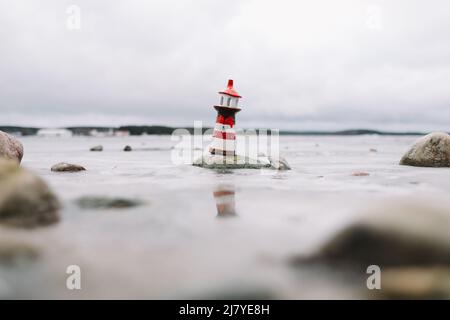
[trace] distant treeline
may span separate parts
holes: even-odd
[[[122,126],[118,127],[70,127],[64,128],[73,132],[74,135],[89,135],[92,130],[97,130],[98,132],[119,131],[128,131],[132,135],[140,135],[144,134],[155,135],[170,135],[177,128],[165,126]],[[394,132],[360,129],[353,129],[355,130],[331,131],[304,131],[282,130],[280,131],[280,135],[335,135],[343,136],[364,135],[394,135],[398,136],[405,135],[423,135],[426,133],[420,132]],[[0,126],[0,130],[5,132],[24,135],[24,136],[31,135],[36,135],[40,128],[11,126]],[[177,129],[184,129],[191,133],[195,132],[193,127],[185,127]],[[204,132],[210,128],[202,128],[202,132]]]
[[[28,135],[35,135],[39,129],[39,128],[26,127],[10,126],[0,126],[0,131],[2,131],[13,134],[18,133],[25,136]]]

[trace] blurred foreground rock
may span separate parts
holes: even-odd
[[[362,284],[361,276],[370,265],[380,266],[381,290],[369,290],[363,291],[371,298],[417,298],[424,299],[450,298],[450,207],[432,199],[402,199],[368,209],[366,214],[358,221],[343,229],[332,237],[315,253],[309,256],[296,257],[291,260],[292,264],[299,267],[309,264],[320,264],[340,270],[350,272],[354,277],[354,283]]]
[[[402,158],[400,162],[401,165],[417,166],[422,167],[450,167],[450,137],[447,133],[439,132],[435,132],[427,135],[419,139]]]
[[[428,202],[401,200],[370,209],[364,217],[336,234],[323,245],[316,254],[306,258],[299,258],[296,262],[324,262],[328,264],[342,264],[362,270],[368,266],[374,264],[382,267],[408,265],[420,266],[437,265],[450,265],[450,213],[447,208],[424,204]]]
[[[57,222],[59,219],[58,211],[60,206],[57,199],[42,179],[30,172],[18,166],[16,162],[8,160],[0,160],[0,223],[5,225],[29,228],[47,225]]]
[[[121,198],[117,198],[99,197],[86,196],[81,198],[76,201],[79,206],[84,209],[106,209],[110,208],[117,209],[130,208],[138,206],[142,204],[142,202],[137,200]]]
[[[9,267],[13,267],[18,265],[24,263],[30,262],[36,260],[39,256],[39,250],[33,246],[25,242],[14,240],[9,239],[11,238],[0,237],[0,265]]]
[[[51,171],[58,172],[74,172],[85,171],[86,169],[82,166],[76,164],[72,164],[63,162],[56,164],[55,165],[51,167]]]
[[[440,267],[399,267],[395,268],[389,268],[382,271],[382,290],[376,292],[379,297],[393,299],[450,299],[450,268]]]
[[[8,134],[2,131],[0,131],[0,158],[4,158],[17,161],[19,163],[20,163],[23,157],[23,146],[20,141]]]

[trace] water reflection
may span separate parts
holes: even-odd
[[[217,212],[217,217],[229,217],[236,216],[235,203],[235,186],[228,184],[220,184],[214,189],[213,193],[216,204]]]

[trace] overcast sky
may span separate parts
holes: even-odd
[[[192,125],[194,120],[202,120],[208,127],[214,123],[215,112],[212,107],[218,100],[217,91],[225,88],[228,77],[234,79],[236,89],[244,97],[241,101],[243,109],[237,116],[237,125],[243,127],[269,127],[285,129],[330,129],[369,128],[391,130],[450,130],[450,2],[446,0],[297,1],[228,0],[224,1],[202,0],[129,0],[125,1],[61,0],[0,0],[0,125],[64,126],[71,125],[114,125],[137,124]]]

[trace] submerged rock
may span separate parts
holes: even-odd
[[[131,199],[119,198],[97,197],[88,196],[80,198],[76,201],[79,206],[84,209],[101,209],[116,208],[114,209],[130,208],[142,205],[142,202],[137,200]]]
[[[427,135],[419,139],[405,154],[400,161],[401,165],[417,166],[422,167],[450,167],[450,137],[447,133],[439,132],[435,132]]]
[[[231,156],[227,156],[208,154],[204,154],[204,155],[195,161],[194,161],[193,165],[205,168],[214,169],[252,169],[271,168],[281,170],[291,170],[286,160],[282,158],[274,159],[276,158],[263,157],[259,157],[256,159],[249,158],[244,156],[237,155]]]
[[[128,151],[132,151],[132,150],[131,146],[128,145],[124,147],[123,151],[130,152]]]
[[[388,266],[415,266],[450,265],[450,213],[446,208],[425,205],[419,201],[406,200],[387,204],[370,210],[364,218],[340,231],[324,244],[317,253],[307,257],[298,257],[292,260],[296,263],[315,262],[336,265],[347,265],[351,267],[361,269],[373,264],[383,267]]]
[[[98,152],[103,151],[103,147],[102,145],[98,145],[93,147],[92,148],[91,146],[90,151],[96,151]]]
[[[23,157],[23,146],[20,141],[8,134],[2,131],[0,131],[0,158],[4,158],[17,161],[19,163],[20,163]]]
[[[42,179],[30,172],[18,166],[16,162],[0,159],[0,223],[6,225],[20,227],[34,227],[52,224],[59,220],[59,216],[58,212],[60,205],[57,199]]]
[[[76,164],[72,164],[63,162],[56,164],[51,167],[51,171],[58,172],[77,172],[86,170],[84,167]]]
[[[361,177],[365,176],[369,176],[370,174],[366,172],[358,172],[360,171],[352,173],[352,176]]]

